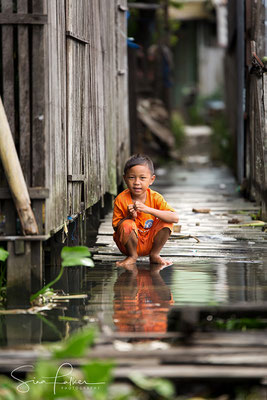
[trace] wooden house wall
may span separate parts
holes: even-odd
[[[246,108],[247,112],[246,131],[246,173],[248,184],[248,189],[251,196],[262,204],[263,217],[267,219],[267,74],[253,56],[254,51],[260,60],[265,56],[267,30],[265,21],[266,17],[266,7],[262,1],[258,1],[246,0],[246,77]]]
[[[228,1],[228,47],[225,67],[226,73],[226,85],[227,113],[232,134],[236,138],[237,170],[237,175],[240,183],[244,184],[248,194],[251,198],[257,200],[262,206],[263,218],[267,218],[267,102],[267,75],[253,55],[255,51],[260,60],[265,55],[266,35],[265,13],[267,8],[261,0],[246,0],[246,2],[232,0]],[[244,47],[244,52],[238,51]]]
[[[46,3],[38,0],[34,0],[30,3],[26,0],[13,1],[9,0],[0,0],[0,7],[0,92],[19,157],[23,173],[31,195],[33,208],[37,218],[40,233],[43,233],[42,213],[45,181],[45,159],[44,154],[46,127],[46,82],[45,37],[45,27],[47,23],[46,8]],[[9,235],[19,234],[19,229],[16,223],[16,215],[15,210],[4,174],[3,170],[0,165],[0,210],[1,218],[4,222],[2,228],[2,234]]]
[[[82,0],[78,1],[68,0],[48,0],[48,17],[51,22],[48,26],[50,43],[49,50],[49,59],[51,63],[49,82],[50,94],[50,137],[54,139],[50,146],[50,167],[49,186],[52,190],[47,209],[47,231],[62,226],[68,216],[73,216],[96,203],[107,192],[116,195],[117,185],[121,178],[122,167],[129,152],[128,137],[128,107],[126,55],[126,17],[125,10],[120,10],[117,0]],[[119,4],[126,6],[126,0]]]
[[[101,200],[106,192],[116,195],[117,185],[121,180],[123,164],[129,153],[128,102],[127,83],[126,0],[0,0],[0,24],[1,28],[0,41],[0,74],[0,90],[18,152],[24,175],[29,188],[34,210],[37,215],[40,234],[54,232],[63,226],[69,216],[74,216]],[[1,166],[0,168],[0,214],[8,215],[5,234],[12,235],[16,234],[15,211]]]

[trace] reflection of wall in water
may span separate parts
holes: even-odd
[[[229,302],[242,301],[249,302],[258,301],[262,301],[267,300],[267,281],[266,272],[257,264],[254,265],[250,263],[237,263],[228,263],[227,267],[227,279],[229,283]]]
[[[172,291],[175,304],[183,304],[187,303],[196,304],[209,304],[228,302],[228,294],[227,275],[225,262],[220,260],[220,261],[210,263],[192,264],[181,266],[173,266],[172,274],[172,279],[169,283],[171,291]]]

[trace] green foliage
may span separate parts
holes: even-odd
[[[95,265],[94,264],[91,258],[91,254],[88,248],[84,246],[76,246],[72,247],[64,247],[61,252],[62,264],[63,267],[74,266],[81,266],[79,265],[92,267]]]
[[[188,119],[187,123],[190,125],[202,125],[207,123],[207,119],[206,115],[208,106],[208,103],[211,101],[222,100],[223,96],[222,91],[219,89],[212,93],[213,94],[207,96],[203,96],[197,95],[194,100],[190,107],[188,109]],[[184,96],[188,96],[192,88],[186,88],[184,91]]]
[[[93,361],[81,367],[87,382],[91,382],[91,386],[94,392],[94,398],[98,400],[104,400],[108,398],[107,394],[109,385],[112,380],[112,370],[115,365],[111,362],[97,361]]]
[[[177,148],[181,147],[184,143],[185,139],[185,126],[184,121],[182,117],[179,113],[175,111],[176,112],[172,112],[171,117],[171,130],[175,138],[175,144]]]
[[[67,358],[80,357],[84,356],[87,349],[93,344],[96,333],[94,329],[87,329],[76,332],[72,335],[67,339],[66,339],[52,347],[52,351],[53,355],[56,359],[61,358]]]
[[[14,384],[10,379],[4,376],[0,376],[0,399],[3,400],[14,400],[18,399],[18,394]]]
[[[91,254],[88,248],[84,246],[65,247],[66,246],[62,249],[61,254],[62,262],[60,272],[56,278],[30,297],[30,301],[33,302],[38,296],[42,295],[61,278],[65,267],[76,266],[83,266],[94,267],[93,259],[89,258]]]
[[[9,254],[8,251],[7,251],[2,248],[0,248],[0,261],[2,262],[6,261],[6,258],[7,260]]]
[[[170,46],[173,47],[178,43],[179,39],[179,35],[178,35],[181,24],[181,22],[179,21],[173,20],[169,20],[169,24],[170,36],[169,35]]]
[[[248,329],[262,329],[267,328],[267,321],[264,321],[260,319],[254,318],[230,318],[226,320],[217,319],[216,323],[216,327],[223,330],[231,331],[240,330],[244,331]]]
[[[146,391],[154,391],[160,396],[165,399],[170,399],[174,398],[175,392],[175,390],[173,384],[169,381],[165,379],[159,378],[150,378],[146,377],[141,374],[137,373],[135,373],[130,375],[130,379],[134,382],[135,385]]]
[[[4,303],[4,302],[6,298],[6,261],[10,253],[1,247],[0,248],[0,304]]]
[[[223,113],[215,115],[211,123],[212,131],[213,131],[211,139],[212,141],[212,156],[213,160],[217,161],[221,161],[232,168],[233,162],[233,147],[232,138],[229,131],[225,115]]]

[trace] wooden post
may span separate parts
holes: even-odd
[[[5,173],[21,223],[24,236],[25,235],[33,235],[38,234],[38,227],[30,204],[31,204],[29,195],[16,150],[9,125],[3,105],[1,98],[0,101],[0,155]]]

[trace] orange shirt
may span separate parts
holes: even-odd
[[[114,229],[118,225],[119,221],[127,217],[127,209],[128,205],[133,204],[133,202],[130,191],[129,189],[126,189],[117,196],[114,203],[113,218],[112,224]],[[147,194],[145,203],[148,207],[160,210],[173,211],[175,210],[171,207],[169,205],[161,194],[148,188],[147,190]],[[147,214],[142,212],[138,212],[135,222],[138,230],[144,232],[151,228],[156,217],[150,214]]]

